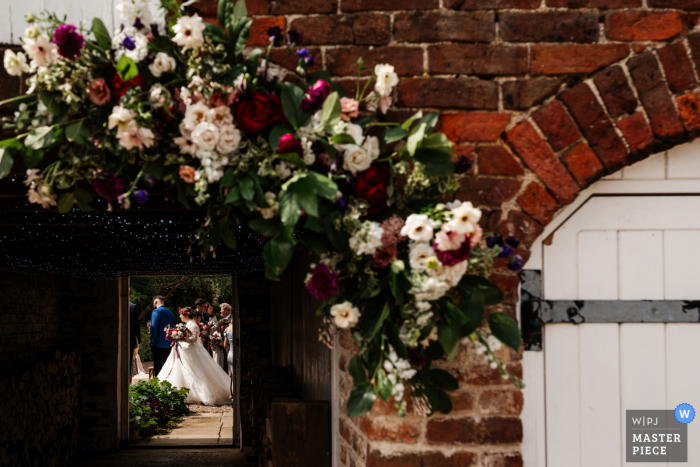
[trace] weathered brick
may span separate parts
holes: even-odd
[[[577,42],[581,43],[596,42],[598,37],[598,13],[594,11],[583,12],[577,11],[539,12],[503,12],[499,17],[499,33],[502,39],[509,42]]]
[[[430,72],[435,73],[477,75],[522,75],[528,72],[528,52],[527,47],[511,46],[495,46],[483,44],[442,44],[428,47],[428,51]]]
[[[457,108],[495,110],[498,106],[498,88],[496,83],[491,81],[463,78],[451,78],[449,79],[413,79],[401,81],[399,85],[399,106],[412,107]]]
[[[642,112],[637,112],[617,122],[617,126],[622,131],[631,151],[641,150],[650,144],[654,141],[654,136],[651,129],[648,124],[644,115]]]
[[[637,108],[637,100],[629,84],[626,75],[620,66],[614,66],[599,73],[594,77],[594,82],[611,116],[616,117],[626,113],[631,113]]]
[[[489,280],[498,286],[503,291],[504,295],[503,303],[508,304],[514,304],[518,302],[518,291],[520,283],[520,278],[515,274],[493,273],[489,275]],[[483,399],[483,395],[480,401],[480,406]]]
[[[649,6],[659,8],[672,8],[693,10],[696,9],[700,9],[700,0],[649,0]]]
[[[665,40],[675,36],[683,30],[683,23],[678,12],[654,11],[614,11],[606,14],[606,34],[609,39],[627,41],[656,40]]]
[[[696,81],[691,63],[685,48],[682,42],[678,42],[658,49],[656,50],[663,68],[670,90],[674,93],[688,90],[696,86]]]
[[[354,36],[353,31],[352,17],[348,16],[331,15],[321,16],[300,17],[293,20],[290,25],[290,29],[295,29],[299,31],[303,34],[303,46],[312,45],[349,44],[353,43]]]
[[[441,131],[453,142],[472,141],[494,141],[498,139],[511,119],[509,114],[490,112],[461,112],[463,113],[445,114],[441,115],[440,120]]]
[[[270,55],[270,61],[290,70],[295,72],[297,64],[297,57],[289,52],[285,47],[280,47],[276,48],[273,48]],[[309,52],[313,54],[317,61],[311,69],[313,72],[322,68],[321,58],[321,49],[316,47],[308,47]]]
[[[624,165],[628,152],[622,140],[616,132],[612,123],[590,87],[584,82],[562,93],[560,99],[564,102],[594,151],[609,171],[616,170]]]
[[[518,196],[517,201],[524,211],[531,215],[536,220],[546,226],[552,219],[554,214],[559,207],[559,205],[553,197],[543,188],[535,182],[531,182],[520,196]]]
[[[535,172],[554,195],[560,203],[566,204],[572,201],[578,193],[578,187],[554,153],[534,129],[529,121],[524,121],[515,127],[507,133],[507,139],[511,146],[526,164]]]
[[[455,393],[450,393],[450,397],[452,401],[453,409],[453,413],[460,412],[464,412],[473,411],[475,404],[475,398],[471,391],[465,391],[467,392]]]
[[[247,46],[267,46],[271,43],[267,32],[270,27],[274,26],[278,26],[284,30],[285,29],[286,21],[284,17],[265,17],[261,18],[253,18],[253,22],[250,29],[250,37]]]
[[[700,129],[700,96],[696,93],[689,93],[684,95],[676,97],[678,108],[682,122],[686,129],[690,131]]]
[[[523,406],[523,394],[520,390],[514,389],[495,389],[493,390],[487,390],[483,392],[479,400],[479,409],[482,414],[491,415],[518,415],[522,412]]]
[[[503,178],[479,177],[466,177],[459,180],[460,186],[456,194],[458,199],[463,199],[471,201],[475,206],[487,206],[498,207],[515,196],[518,192],[523,182],[517,179]]]
[[[344,12],[367,11],[392,11],[398,9],[395,0],[341,0],[341,10]],[[400,4],[400,9],[409,10],[422,10],[435,9],[439,8],[439,0],[406,0]]]
[[[484,467],[523,467],[523,460],[521,454],[517,452],[512,452],[508,453],[488,453],[484,455]]]
[[[302,2],[295,0],[275,0],[271,13],[275,15],[288,14],[302,14],[325,13],[333,13],[337,11],[337,0],[305,0]]]
[[[546,5],[549,7],[559,7],[576,9],[579,8],[597,8],[608,9],[623,8],[642,7],[642,0],[546,0]]]
[[[677,136],[683,132],[683,128],[671,97],[671,93],[664,82],[660,68],[655,56],[650,51],[630,59],[627,64],[629,70],[638,92],[641,102],[649,117],[654,134],[662,138]]]
[[[556,100],[538,110],[533,116],[533,118],[540,128],[555,151],[558,151],[568,146],[581,138],[581,133],[572,119],[564,108],[560,101]]]
[[[477,422],[473,417],[464,417],[462,418],[440,419],[430,419],[427,424],[426,439],[430,444],[462,445],[467,444],[494,444],[517,443],[521,442],[523,433],[522,423],[519,418],[503,417],[494,417],[482,418]]]
[[[419,424],[414,422],[407,422],[395,420],[375,419],[367,417],[365,429],[368,439],[372,441],[381,441],[405,443],[416,443],[420,435],[421,430]]]
[[[604,169],[603,165],[590,147],[584,141],[572,147],[564,152],[562,159],[578,183],[582,187],[586,187],[594,180],[602,176]]]
[[[561,45],[532,45],[531,50],[531,73],[535,75],[578,74],[589,74],[624,58],[629,54],[629,46],[624,44],[563,44]]]
[[[477,151],[478,159],[478,168],[480,174],[497,175],[508,175],[515,176],[524,174],[524,171],[513,155],[504,147],[499,144],[494,146],[480,146]]]
[[[391,39],[390,16],[382,14],[368,14],[353,16],[353,31],[355,43],[361,45],[374,45],[374,46],[387,44]]]
[[[700,33],[696,33],[687,35],[687,41],[691,54],[692,60],[695,65],[696,69],[700,69]]]
[[[495,16],[492,12],[455,13],[435,11],[437,12],[418,12],[397,14],[394,19],[394,39],[398,42],[431,42],[446,41],[469,42],[489,42],[495,40]]]
[[[563,80],[552,77],[538,77],[536,78],[531,78],[508,81],[503,83],[503,101],[505,109],[529,109],[534,106],[540,104],[547,98],[555,94]]]
[[[353,46],[342,48],[326,50],[326,68],[335,76],[354,76],[357,72],[357,59],[362,57],[367,69],[366,74],[369,74],[376,64],[391,63],[394,67],[397,74],[401,76],[419,75],[423,74],[423,51],[417,47],[399,47],[387,46],[370,48],[370,47]]]
[[[540,0],[444,0],[444,7],[453,9],[464,10],[500,9],[537,9],[540,5]]]
[[[386,454],[376,450],[372,450],[367,453],[366,467],[424,467],[428,466],[453,467],[465,467],[476,466],[477,458],[476,454],[467,452],[456,452],[449,456],[439,452],[405,452]]]

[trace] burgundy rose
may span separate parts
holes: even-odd
[[[145,87],[145,83],[143,78],[140,74],[130,80],[125,82],[117,72],[114,77],[112,83],[113,95],[117,101],[132,87],[140,87],[143,91]]]
[[[278,147],[277,152],[279,154],[290,154],[294,153],[298,155],[303,159],[303,148],[300,141],[296,139],[292,134],[286,134],[281,137]]]
[[[468,237],[465,236],[465,238],[460,247],[454,250],[442,251],[437,246],[434,249],[436,256],[441,263],[446,266],[453,266],[464,261],[469,257],[471,250],[471,243]]]
[[[249,136],[254,136],[260,134],[274,123],[285,122],[286,118],[283,112],[280,98],[277,96],[256,91],[244,96],[236,107],[234,112],[237,125],[243,132]]]
[[[338,280],[338,276],[333,272],[324,264],[321,264],[314,268],[310,278],[306,284],[309,291],[315,298],[324,299],[328,299],[339,290]]]
[[[387,189],[389,185],[391,177],[391,172],[389,168],[384,166],[372,166],[365,171],[358,174],[354,183],[351,187],[352,194],[357,198],[365,200],[369,205],[368,213],[371,215],[378,215],[383,207],[385,207],[388,196]]]
[[[303,99],[301,103],[302,109],[307,112],[313,113],[320,109],[328,96],[329,96],[332,90],[330,84],[322,80],[319,80],[309,88],[308,96]]]
[[[374,264],[381,268],[384,268],[390,265],[394,259],[398,256],[398,250],[396,246],[390,245],[377,249],[373,256],[373,260]]]

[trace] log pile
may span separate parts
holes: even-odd
[[[57,350],[56,352],[27,367],[16,370],[0,378],[0,463],[0,467],[33,466],[59,467],[66,464],[75,457],[79,449],[78,394],[80,381],[79,370],[79,360],[74,352],[63,353]]]

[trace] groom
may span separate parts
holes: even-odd
[[[154,373],[157,377],[165,363],[170,352],[170,343],[166,340],[164,331],[167,326],[174,327],[174,317],[171,311],[164,307],[164,303],[165,299],[161,296],[156,296],[153,300],[154,311],[152,312],[150,334],[150,344],[153,355],[154,363]]]

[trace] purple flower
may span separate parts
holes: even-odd
[[[92,181],[92,185],[98,195],[102,196],[109,202],[117,200],[124,191],[124,179],[118,178],[113,174],[102,179],[96,179]]]
[[[282,29],[278,26],[273,26],[268,29],[267,33],[273,45],[277,47],[281,45],[283,41],[284,35]]]
[[[331,92],[331,88],[330,84],[322,80],[319,80],[309,88],[308,96],[302,100],[301,106],[303,110],[310,113],[314,113],[322,107],[325,100]]]
[[[149,198],[148,191],[146,190],[139,190],[135,192],[134,197],[134,198],[139,205],[143,205],[147,202]]]
[[[61,56],[69,60],[74,60],[81,55],[81,51],[85,43],[84,37],[76,31],[76,27],[72,25],[61,24],[54,32],[53,43],[57,44],[58,51]]]
[[[291,29],[288,33],[287,38],[287,42],[291,45],[297,45],[297,46],[301,44],[303,40],[303,35],[299,32],[297,30]]]
[[[510,256],[513,252],[513,250],[510,246],[504,245],[506,246],[503,246],[501,251],[496,257],[497,259],[506,258]]]
[[[296,51],[296,53],[299,58],[300,59],[304,61],[306,65],[310,67],[314,65],[315,61],[313,54],[312,54],[305,48]]]
[[[495,236],[491,236],[486,239],[486,243],[488,248],[492,248],[497,245],[502,246],[503,244],[503,240],[501,236],[499,235],[493,235]]]
[[[136,18],[135,23],[134,21],[133,27],[139,30],[143,28],[144,28],[144,24],[142,22],[140,18]]]
[[[514,255],[510,260],[507,266],[510,270],[517,271],[521,270],[524,265],[524,259],[519,255]]]
[[[121,207],[125,209],[129,209],[131,206],[131,202],[128,196],[126,196],[123,194],[118,196],[118,201]]]
[[[151,31],[154,37],[158,37],[160,34],[158,24],[153,23],[150,26]]]
[[[131,36],[126,36],[122,42],[122,46],[128,50],[132,51],[134,50],[136,46],[134,38]]]
[[[155,185],[156,181],[156,179],[151,175],[149,175],[145,177],[146,181],[149,183],[150,187],[153,187]]]
[[[312,295],[316,298],[323,299],[328,299],[339,290],[338,280],[338,276],[333,272],[324,264],[319,264],[313,271],[310,278],[307,283],[307,288]]]
[[[460,174],[465,173],[469,171],[473,166],[473,160],[469,157],[464,156],[459,158],[456,162],[454,172]]]
[[[505,239],[505,243],[513,248],[517,248],[519,244],[519,241],[513,236],[509,236]]]
[[[409,362],[412,367],[422,367],[425,363],[425,357],[418,349],[414,348],[408,348]]]

